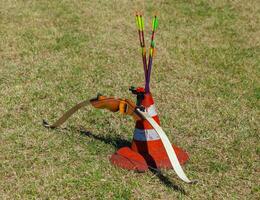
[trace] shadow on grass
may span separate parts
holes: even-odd
[[[118,149],[125,146],[131,146],[131,143],[128,141],[119,137],[111,137],[110,135],[106,136],[101,136],[93,134],[92,132],[84,129],[79,129],[81,130],[78,130],[82,135],[96,139],[101,141],[107,144],[113,145],[116,149]],[[185,195],[187,194],[185,190],[181,187],[175,184],[166,176],[159,170],[153,167],[151,167],[149,166],[150,171],[157,176],[162,183],[167,187],[179,192]]]
[[[166,176],[159,170],[158,169],[150,168],[150,171],[156,175],[159,179],[165,186],[181,193],[184,195],[187,195],[186,191],[180,186],[179,186],[175,184]]]
[[[80,129],[78,130],[82,135],[90,137],[103,142],[107,144],[113,145],[114,147],[118,149],[125,146],[129,146],[132,144],[127,140],[123,139],[117,136],[118,137],[111,137],[110,135],[108,136],[102,136],[96,135],[89,131],[84,129]]]
[[[90,137],[103,142],[107,144],[112,145],[117,149],[127,146],[130,147],[131,145],[131,143],[127,140],[123,139],[119,137],[111,137],[111,135],[106,136],[102,136],[96,135],[82,127],[80,129],[76,128],[72,128],[72,129],[76,129],[76,131],[78,131],[84,136]],[[187,194],[183,188],[175,184],[166,176],[159,170],[154,167],[150,166],[149,167],[150,171],[158,177],[161,182],[162,183],[167,187],[174,190],[179,192],[185,195]],[[46,128],[46,123],[48,124],[45,120],[43,124]],[[61,129],[69,131],[69,129],[65,128],[61,128]],[[152,157],[148,159],[151,161]],[[155,162],[152,162],[154,164],[155,166]]]

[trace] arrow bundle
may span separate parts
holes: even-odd
[[[145,92],[148,93],[150,92],[150,86],[149,86],[153,59],[155,52],[155,47],[154,38],[156,30],[158,26],[158,19],[156,15],[154,17],[152,23],[152,31],[150,47],[149,51],[149,55],[148,64],[147,61],[146,54],[146,50],[144,38],[144,20],[142,15],[137,13],[136,16],[136,25],[137,23],[139,37],[142,55],[143,65],[145,77]]]

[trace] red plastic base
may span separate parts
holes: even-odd
[[[149,166],[160,169],[168,169],[172,168],[171,164],[165,150],[161,151],[153,152],[152,154],[144,153],[141,154],[135,151],[128,147],[124,147],[122,148],[121,148],[115,153],[111,156],[110,161],[115,165],[124,169],[130,170],[134,170],[139,172],[143,172],[147,170],[148,170],[148,166]],[[188,154],[183,150],[177,146],[173,145],[173,147],[175,151],[179,161],[182,166],[189,158]]]
[[[146,162],[146,161],[142,155],[132,150],[128,147],[122,147],[115,153],[111,156],[110,160],[112,163],[113,164],[124,169],[133,170],[141,172],[148,170],[148,166]]]

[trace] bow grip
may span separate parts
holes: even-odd
[[[135,120],[141,120],[140,116],[135,112],[136,107],[135,103],[130,100],[126,99],[116,99],[113,97],[108,97],[100,95],[99,95],[95,98],[90,100],[91,105],[96,108],[101,109],[106,109],[110,111],[115,112],[119,111],[121,114],[128,115],[132,116]]]

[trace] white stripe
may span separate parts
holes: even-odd
[[[172,166],[174,170],[181,180],[182,179],[184,182],[189,183],[193,183],[196,181],[192,181],[188,179],[181,166],[178,159],[176,154],[166,134],[165,133],[155,120],[145,112],[142,111],[138,109],[136,110],[151,124],[159,135],[161,139],[166,151]]]
[[[154,104],[145,109],[148,114],[153,117],[156,116],[157,116],[156,108]]]
[[[151,141],[160,139],[160,138],[157,132],[153,129],[146,129],[146,130],[135,128],[134,133],[134,139],[140,141]]]

